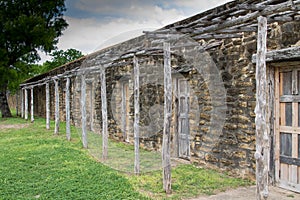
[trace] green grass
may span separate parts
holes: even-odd
[[[177,199],[188,198],[198,196],[202,194],[207,195],[211,195],[221,191],[224,191],[231,188],[235,188],[244,186],[248,186],[254,184],[250,181],[237,178],[230,177],[224,174],[221,174],[213,170],[210,170],[197,167],[193,165],[180,165],[173,169],[172,170],[172,195],[167,195],[163,192],[162,187],[162,171],[156,171],[138,176],[130,177],[129,179],[136,189],[141,190],[146,194],[147,194],[155,199]]]
[[[98,162],[91,156],[88,151],[82,148],[79,129],[72,127],[72,139],[69,143],[65,138],[65,123],[61,123],[61,135],[57,136],[53,136],[53,130],[45,130],[45,119],[37,118],[34,123],[31,123],[19,118],[12,118],[10,119],[0,119],[0,126],[5,125],[14,124],[16,128],[4,129],[0,129],[0,199],[151,199],[179,199],[197,196],[203,194],[208,195],[231,188],[242,186],[251,185],[250,181],[229,177],[212,170],[207,170],[196,167],[192,165],[180,165],[172,169],[172,195],[166,196],[162,188],[162,174],[161,170],[156,170],[136,176],[126,173],[121,173],[107,166],[122,166],[126,163],[130,165],[124,167],[130,170],[133,168],[133,147],[124,144],[111,141],[109,143],[109,163],[102,164]],[[141,165],[148,169],[156,169],[158,165],[156,161],[160,161],[159,154],[147,151],[141,150],[141,154],[148,161]],[[26,125],[24,128],[18,128],[21,124]],[[98,135],[97,141],[101,143]],[[50,127],[54,127],[53,121]],[[92,140],[90,133],[89,140]]]
[[[122,172],[129,173],[134,173],[134,161],[135,157],[134,152],[134,146],[130,145],[120,142],[109,140],[108,145],[108,156],[107,160],[101,161],[106,165],[112,168]],[[161,153],[152,151],[148,151],[140,148],[140,172],[148,172],[161,169]],[[100,134],[96,134],[89,131],[88,136],[89,151],[97,160],[102,160],[102,138]]]
[[[89,156],[86,151],[81,148],[80,140],[76,139],[71,142],[67,142],[64,136],[53,136],[53,130],[49,131],[45,130],[44,120],[38,118],[34,124],[29,123],[27,128],[19,129],[11,129],[4,131],[0,130],[0,199],[102,199],[146,199],[134,189],[125,176],[103,165],[98,163]],[[1,120],[0,124],[16,124],[21,122],[20,119],[13,119]],[[26,123],[23,119],[22,123]]]

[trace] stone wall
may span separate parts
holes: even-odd
[[[232,173],[242,177],[253,177],[255,173],[255,160],[253,156],[255,149],[255,95],[256,91],[255,72],[255,64],[251,63],[252,55],[256,53],[256,33],[245,33],[239,38],[218,40],[221,44],[202,53],[200,57],[184,58],[173,53],[172,60],[173,78],[180,77],[187,81],[190,89],[189,104],[189,125],[190,161],[198,164]],[[163,58],[161,54],[138,57],[140,66],[140,115],[141,137],[140,141],[143,148],[160,151],[162,138],[163,103]],[[109,131],[110,137],[116,140],[133,143],[133,85],[134,81],[132,56],[118,61],[119,63],[107,68],[106,75]],[[86,91],[87,109],[87,125],[90,130],[100,133],[102,124],[101,103],[101,90],[99,73],[91,73],[86,75],[87,87]],[[300,39],[300,23],[295,21],[283,23],[273,23],[268,33],[268,50],[285,48],[296,44]],[[72,69],[78,66],[85,68],[93,66],[111,52],[121,55],[129,49],[139,48],[143,49],[149,46],[149,40],[145,40],[145,37],[140,37],[95,53],[86,58],[84,66],[81,61],[50,72],[47,76],[54,76],[68,69]],[[71,77],[71,117],[73,124],[81,126],[81,75]],[[173,95],[173,113],[171,146],[172,150],[172,156],[178,156],[177,113],[178,99],[174,90]],[[44,117],[45,113],[45,86],[40,86],[34,89],[35,99],[35,114]],[[65,116],[64,100],[65,90],[65,80],[61,80],[60,85],[60,101],[61,121]],[[50,87],[51,103],[51,118],[54,119],[54,85],[51,81]],[[202,45],[213,43],[216,39],[208,40],[203,40],[196,41]],[[186,53],[194,51],[194,49],[185,48]],[[127,113],[124,119],[124,108]],[[125,102],[121,101],[125,94]],[[104,67],[99,64],[99,69]]]

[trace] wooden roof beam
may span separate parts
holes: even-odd
[[[300,46],[295,46],[297,47],[292,47],[284,49],[271,51],[267,52],[266,57],[266,62],[287,61],[285,60],[300,60]],[[255,63],[257,55],[255,53],[252,57],[252,62]]]
[[[196,40],[203,39],[224,39],[235,38],[239,38],[243,37],[243,34],[241,33],[237,33],[235,34],[204,34],[196,36],[195,36],[192,38]]]
[[[252,13],[250,13],[244,16],[238,17],[238,18],[226,21],[225,22],[221,24],[217,24],[213,25],[200,29],[194,33],[195,35],[200,34],[202,34],[210,32],[214,32],[222,29],[240,24],[247,22],[251,20],[256,20],[257,17],[262,16],[266,16],[272,14],[276,11],[277,12],[284,12],[292,9],[292,6],[290,1],[283,3],[266,7],[264,10],[260,11],[256,11]],[[298,5],[297,6],[300,4],[300,0],[296,0],[295,2],[294,0],[294,5]]]

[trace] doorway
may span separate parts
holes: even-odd
[[[177,109],[174,111],[177,112],[176,122],[177,120],[177,137],[178,153],[178,157],[181,158],[190,160],[190,136],[189,115],[189,84],[188,82],[185,78],[181,77],[179,78],[175,78],[174,92],[177,97],[177,101],[174,102],[178,105],[175,106]]]
[[[275,120],[275,175],[278,186],[293,191],[300,192],[300,121],[300,65],[297,66],[277,67],[275,73]]]

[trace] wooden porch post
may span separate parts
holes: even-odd
[[[170,131],[172,112],[172,89],[171,68],[171,60],[170,55],[171,57],[170,48],[170,43],[165,42],[163,46],[164,50],[164,123],[163,134],[162,155],[163,179],[163,189],[165,190],[167,194],[171,194],[171,172],[170,151]]]
[[[16,116],[19,116],[19,89],[16,93]]]
[[[46,86],[46,129],[49,130],[50,128],[50,95],[49,88],[49,84],[47,81]]]
[[[267,103],[268,102],[268,88],[266,66],[266,61],[265,61],[267,49],[267,19],[264,17],[258,17],[258,30],[257,49],[256,72],[256,106],[255,110],[256,116],[255,120],[256,128],[256,150],[255,154],[256,164],[256,194],[257,200],[267,199],[269,194],[268,187],[268,183],[269,161],[270,157],[269,134],[270,130],[269,119],[269,111]]]
[[[83,146],[84,148],[88,148],[87,134],[86,125],[86,87],[85,74],[81,75],[81,111],[82,131],[82,138]]]
[[[21,118],[24,118],[24,89],[23,88],[19,91],[21,91]]]
[[[70,122],[70,79],[71,78],[67,77],[66,82],[66,91],[65,102],[66,106],[65,104],[66,114],[66,136],[67,140],[71,141],[69,140],[71,139]]]
[[[33,102],[34,104],[33,98],[34,94],[33,96],[33,87],[31,87],[31,123],[35,122],[34,121],[34,105]]]
[[[108,126],[107,119],[107,106],[106,89],[106,81],[105,68],[103,68],[100,73],[101,87],[101,94],[102,112],[102,140],[103,144],[102,149],[102,159],[105,160],[107,159],[108,151],[108,135],[107,130]]]
[[[135,55],[133,58],[134,70],[134,149],[135,153],[134,172],[135,174],[139,174],[140,172],[140,167],[139,148],[139,122],[140,116],[139,111],[140,113],[139,98],[139,73],[140,75],[139,69],[139,65],[138,60]]]
[[[25,117],[24,115],[25,120],[28,120],[28,92],[26,87],[24,91],[25,91]]]
[[[60,80],[54,79],[55,89],[55,127],[54,134],[58,134],[59,132],[60,119],[58,118],[60,118],[59,105],[59,94],[58,81]]]

